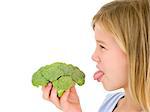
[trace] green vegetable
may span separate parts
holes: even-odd
[[[35,86],[46,86],[50,81],[54,87],[55,88],[57,89],[57,93],[59,97],[62,96],[63,92],[72,87],[76,83],[80,86],[82,86],[85,82],[85,75],[78,67],[74,66],[71,64],[67,64],[60,62],[56,62],[49,65],[45,65],[47,66],[42,67],[38,70],[32,75],[32,85]]]

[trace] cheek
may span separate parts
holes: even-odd
[[[119,57],[115,59],[110,57],[109,60],[107,57],[107,61],[106,59],[104,65],[106,75],[105,86],[111,90],[112,89],[116,89],[121,88],[127,84],[128,78],[128,71],[127,69],[128,67],[126,59],[122,57],[122,58]]]
[[[126,74],[127,74],[128,69],[127,71],[127,69],[128,67],[126,55],[122,53],[117,53],[115,54],[111,53],[113,54],[109,54],[107,58],[106,56],[104,59],[105,61],[104,65],[106,70],[106,72],[113,73],[114,73],[114,76],[116,73],[117,76],[123,74],[121,75]]]
[[[103,84],[105,89],[109,91],[115,90],[129,86],[128,85],[128,79],[127,70],[122,68],[116,68],[112,67],[110,71],[106,71],[108,72],[106,73],[104,78],[103,79]]]

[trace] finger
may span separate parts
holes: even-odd
[[[43,87],[43,98],[47,100],[49,100],[49,97],[51,92],[52,86],[52,84],[49,84],[45,87]]]
[[[41,90],[44,91],[44,89],[48,86],[50,86],[51,88],[52,84],[51,83],[47,83],[49,84],[45,86],[42,86]]]
[[[65,91],[60,99],[61,103],[67,101],[70,93],[70,89],[69,89]]]
[[[60,102],[58,97],[57,96],[57,90],[53,87],[51,92],[50,99],[51,102],[56,105],[56,107],[60,108]]]
[[[41,90],[44,91],[44,90],[46,87],[47,86],[42,86]]]
[[[45,87],[43,85],[41,89],[43,91]]]
[[[52,87],[52,83],[48,83],[48,86]]]

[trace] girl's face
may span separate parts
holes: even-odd
[[[128,67],[127,63],[127,59],[126,55],[121,49],[115,40],[114,35],[106,31],[100,27],[96,23],[95,28],[95,32],[96,48],[92,56],[92,58],[96,63],[97,65],[95,66],[99,69],[94,75],[94,79],[98,81],[99,82],[101,81],[105,89],[109,91],[118,89],[126,87],[128,82],[128,77],[127,79],[128,72],[127,67]]]

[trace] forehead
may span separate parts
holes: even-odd
[[[96,40],[100,40],[108,42],[110,41],[114,41],[114,35],[106,30],[105,31],[104,27],[102,27],[99,25],[95,24],[95,29],[94,27],[95,35]]]

